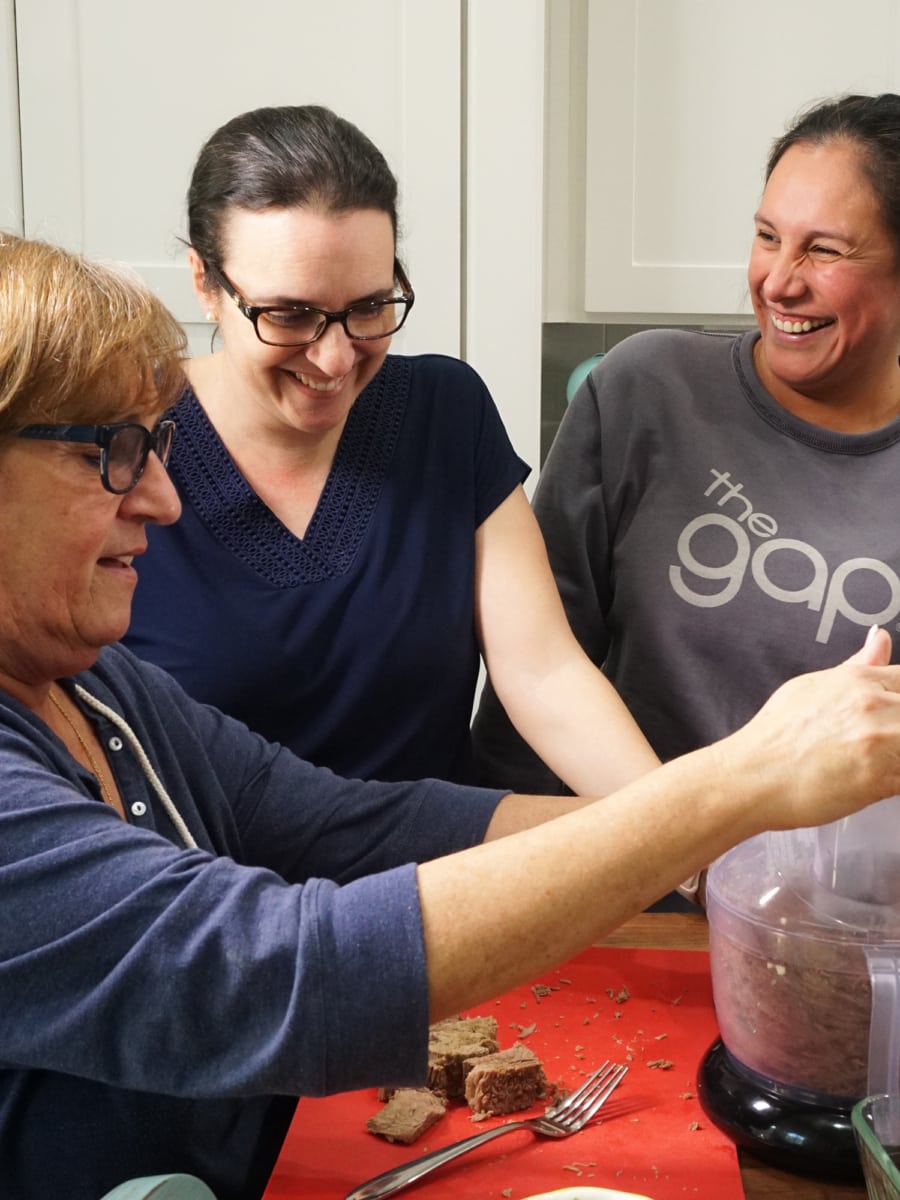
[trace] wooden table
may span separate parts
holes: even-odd
[[[866,1200],[866,1187],[810,1180],[778,1169],[765,1163],[745,1148],[739,1148],[738,1154],[742,1180],[747,1200]],[[708,949],[708,927],[705,915],[698,913],[644,913],[628,922],[603,941],[604,945],[672,949]]]

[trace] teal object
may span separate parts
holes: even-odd
[[[166,1174],[156,1176],[131,1179],[122,1183],[103,1196],[100,1200],[217,1200],[211,1190],[199,1178],[183,1174]]]
[[[590,371],[599,361],[605,355],[601,352],[592,356],[580,363],[574,368],[569,377],[566,390],[567,396],[567,403],[571,403],[575,393]]]

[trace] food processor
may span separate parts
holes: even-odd
[[[715,862],[708,872],[707,893],[713,995],[720,1036],[702,1061],[698,1077],[698,1098],[710,1119],[739,1143],[777,1166],[803,1174],[842,1180],[862,1179],[851,1119],[853,1105],[865,1095],[900,1092],[900,796],[882,800],[857,814],[819,828],[762,834],[739,845]]]

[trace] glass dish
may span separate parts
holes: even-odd
[[[852,1123],[863,1168],[869,1200],[900,1200],[900,1095],[881,1094],[867,1097],[859,1101],[852,1109]]]

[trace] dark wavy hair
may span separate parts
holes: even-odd
[[[787,150],[797,144],[823,145],[837,141],[852,143],[859,150],[863,171],[879,203],[884,224],[891,236],[900,261],[900,94],[886,93],[879,95],[848,94],[821,102],[802,112],[784,134],[774,142],[766,166],[766,181]]]

